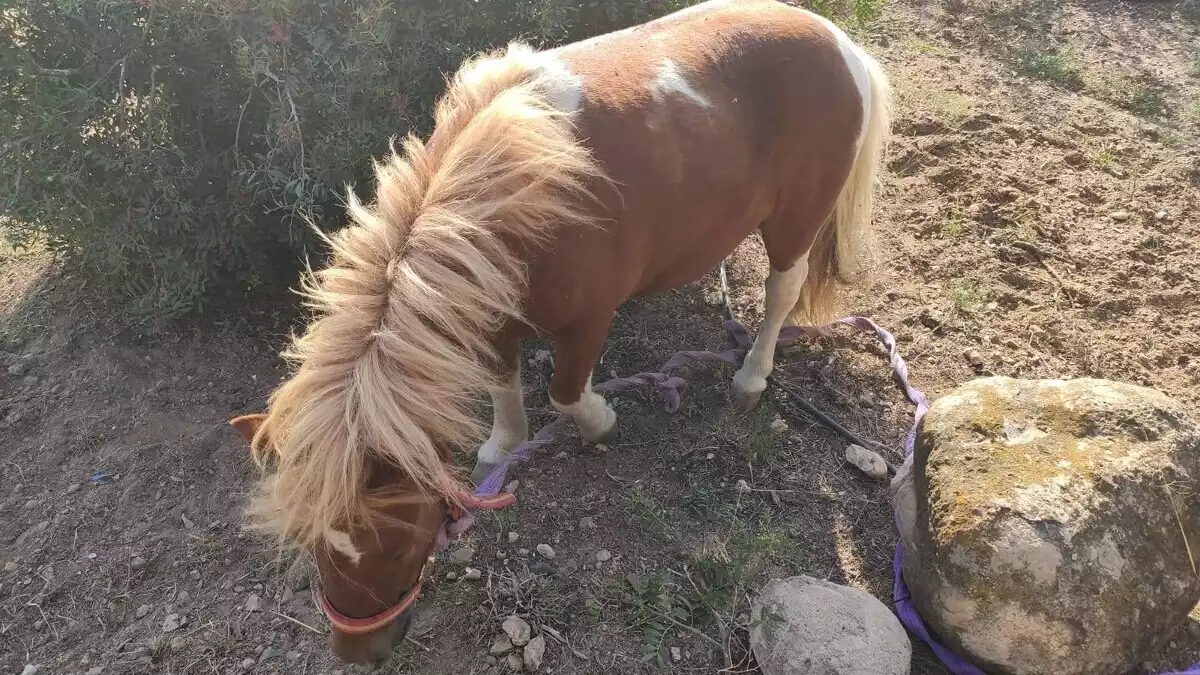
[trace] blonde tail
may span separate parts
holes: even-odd
[[[891,117],[891,91],[887,76],[875,60],[859,48],[856,52],[868,74],[870,98],[867,114],[866,128],[858,154],[836,203],[835,211],[814,242],[809,254],[809,272],[799,300],[789,319],[790,323],[822,323],[832,318],[835,308],[835,282],[850,283],[863,270],[865,261],[874,247],[871,224],[875,184],[890,135]]]

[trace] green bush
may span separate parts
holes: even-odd
[[[689,0],[98,0],[9,0],[0,11],[0,225],[17,246],[40,241],[101,276],[143,319],[181,316],[266,285],[287,285],[310,239],[307,218],[326,229],[339,226],[345,184],[369,190],[370,159],[386,151],[389,138],[411,131],[428,132],[430,105],[444,87],[444,77],[472,53],[520,38],[548,46],[631,25],[695,2]]]

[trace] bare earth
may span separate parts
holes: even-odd
[[[1099,376],[1155,386],[1200,412],[1200,15],[1195,2],[896,1],[864,42],[885,64],[900,95],[896,134],[877,227],[882,242],[875,278],[847,297],[846,310],[872,317],[898,334],[916,385],[934,397],[979,374],[1043,377]],[[255,471],[228,418],[259,409],[284,370],[275,356],[289,325],[272,311],[249,310],[221,325],[194,324],[151,332],[115,328],[76,277],[43,254],[9,252],[0,257],[0,439],[0,671],[16,673],[35,663],[46,673],[356,673],[333,661],[301,567],[239,531],[240,509]],[[745,650],[748,595],[771,576],[806,574],[864,588],[890,604],[893,529],[885,485],[869,480],[842,461],[843,442],[772,389],[761,410],[745,418],[729,411],[729,370],[694,368],[683,408],[670,416],[652,392],[620,398],[620,441],[605,450],[566,438],[518,470],[520,504],[504,513],[483,516],[467,539],[482,581],[445,580],[453,565],[440,558],[409,639],[382,673],[504,673],[484,659],[505,615],[520,614],[549,639],[544,673],[754,672]],[[898,462],[912,409],[892,383],[879,347],[843,328],[833,339],[803,343],[781,353],[778,375]],[[722,346],[720,287],[714,275],[675,293],[628,303],[617,318],[597,378],[655,369],[674,351]],[[751,327],[760,320],[765,261],[757,241],[749,241],[729,261],[734,306]],[[1159,670],[1200,662],[1200,623],[1192,621],[1146,667]],[[552,363],[533,359],[544,344],[529,344],[525,377],[533,425],[549,420],[545,387]],[[926,648],[914,644],[914,674],[944,673]],[[553,561],[528,552],[540,542],[554,546]]]

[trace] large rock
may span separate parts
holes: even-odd
[[[994,377],[975,380],[933,403],[919,430],[914,456],[901,468],[892,484],[904,542],[904,575],[917,607],[932,630],[949,646],[993,673],[1118,674],[1132,669],[1173,634],[1200,599],[1200,579],[1188,544],[1200,556],[1200,432],[1179,403],[1152,389],[1096,379],[1028,381]]]
[[[783,580],[773,579],[764,588],[753,604],[750,645],[764,675],[906,675],[910,672],[911,644],[903,626],[889,608],[867,592],[805,576],[798,576]]]

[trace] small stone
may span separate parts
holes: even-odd
[[[494,656],[500,656],[512,651],[514,647],[510,638],[506,635],[497,638],[492,644],[489,650],[489,653]]]
[[[23,376],[27,371],[27,365],[23,362],[18,362],[8,366],[7,372],[11,375],[15,377]]]
[[[102,675],[104,671],[105,666],[95,666],[86,671],[86,675]]]
[[[530,553],[529,549],[525,548],[520,548],[517,553],[521,556],[528,556]]]
[[[550,560],[554,559],[556,554],[553,548],[547,544],[543,543],[537,545],[536,549],[539,555],[546,559]]]
[[[877,479],[887,478],[888,468],[886,463],[878,454],[859,445],[849,444],[845,451],[846,460],[858,468],[869,477]]]
[[[1160,211],[1155,214],[1155,219],[1161,221],[1165,221],[1168,219],[1169,215],[1167,211]]]
[[[445,579],[448,581],[455,581],[458,577],[457,573],[453,571],[446,572]]]
[[[506,659],[506,662],[509,669],[514,672],[521,672],[523,669],[523,660],[521,655],[515,652],[509,654]]]
[[[714,453],[707,453],[705,459],[708,460],[712,460],[716,457]]]
[[[195,581],[199,581],[201,577],[201,574],[199,570],[194,569],[190,570],[188,574],[189,578]]]
[[[172,652],[181,652],[185,650],[187,646],[187,642],[185,638],[181,636],[173,638],[170,642],[170,647]]]
[[[253,669],[256,664],[255,660],[251,658],[246,658],[241,662],[240,666],[243,671],[248,671]]]
[[[519,534],[514,531],[509,531],[507,537],[510,544],[517,542],[519,538]]]
[[[670,654],[672,662],[679,663],[682,659],[682,654],[680,648],[672,646],[670,649]]]
[[[518,488],[520,484],[520,480],[513,480],[506,484],[503,489],[503,492],[510,494],[514,494]]]
[[[973,350],[969,350],[964,353],[966,359],[973,368],[982,368],[984,364],[984,359],[980,352]]]
[[[36,675],[40,669],[40,665],[26,664],[22,671],[20,675]]]
[[[69,485],[66,491],[68,494],[72,494],[77,493],[81,486],[79,483],[74,483]]]
[[[746,494],[751,492],[752,490],[748,483],[743,479],[738,479],[735,484],[735,491],[742,494]]]
[[[489,655],[485,657],[485,663],[490,666],[494,666],[498,663],[498,659],[495,656]]]
[[[612,559],[612,554],[608,550],[602,549],[596,553],[595,557],[598,562],[606,562]]]
[[[545,638],[540,635],[531,639],[523,648],[523,659],[524,667],[530,672],[535,672],[539,670],[542,665],[546,648]]]
[[[532,365],[536,365],[547,362],[551,359],[552,351],[543,349],[535,352],[534,356],[531,360]]]
[[[246,611],[251,612],[257,611],[261,609],[262,603],[261,597],[256,593],[250,593],[244,605]]]
[[[11,572],[16,571],[18,567],[16,563],[12,561],[7,561],[4,566],[4,572]]]
[[[526,621],[514,615],[506,618],[502,625],[503,631],[509,638],[514,646],[521,647],[528,643],[531,637],[531,627]]]
[[[295,592],[289,587],[285,587],[281,595],[280,603],[288,603],[292,601],[295,597]]]
[[[26,385],[35,385],[39,382],[39,378],[37,376],[29,375],[23,378],[23,383]]]
[[[134,558],[130,561],[130,565],[132,569],[139,569],[145,566],[147,562],[145,558],[139,556]]]
[[[479,569],[467,567],[465,571],[463,578],[468,581],[475,581],[481,579],[481,572]]]
[[[450,562],[455,565],[465,565],[471,561],[475,554],[475,550],[469,547],[464,547],[455,550],[450,556]]]
[[[259,658],[258,662],[261,663],[277,658],[281,655],[281,651],[272,646],[268,646],[263,651]]]
[[[162,632],[167,633],[177,630],[184,622],[184,618],[176,613],[171,613],[166,615],[161,625]]]
[[[289,651],[285,654],[285,659],[290,662],[298,661],[303,655],[298,651],[293,650]]]
[[[499,560],[503,560],[507,558],[507,554],[502,550],[497,550],[496,553],[496,558]]]
[[[190,593],[186,590],[181,590],[176,597],[176,603],[185,603],[190,601]]]
[[[285,582],[287,586],[298,592],[309,588],[310,584],[310,579],[313,569],[312,562],[309,556],[305,555],[298,555],[285,574]]]
[[[778,416],[770,423],[770,429],[776,433],[786,433],[790,428],[787,422],[782,417]]]
[[[592,530],[597,529],[597,525],[592,517],[588,516],[580,519],[578,525],[581,530]]]
[[[1121,210],[1110,213],[1109,215],[1112,220],[1118,222],[1124,222],[1130,219],[1131,215],[1128,211]]]
[[[135,613],[136,618],[141,619],[145,617],[149,613],[151,609],[151,605],[143,604],[138,607]]]

